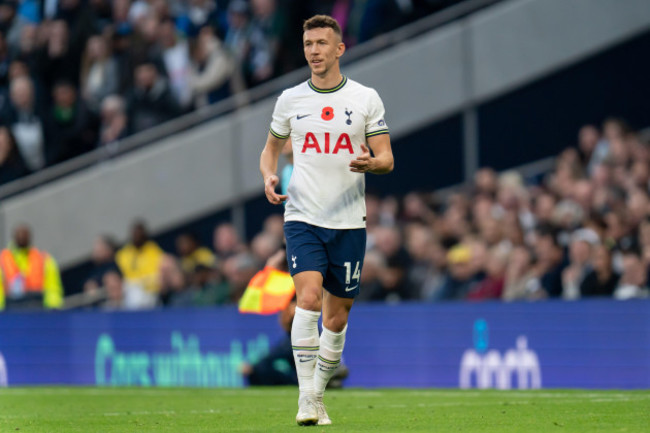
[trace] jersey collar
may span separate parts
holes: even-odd
[[[344,87],[347,82],[347,77],[345,76],[344,75],[341,81],[338,85],[333,88],[329,89],[322,89],[317,87],[312,83],[311,79],[308,80],[308,84],[311,89],[318,93],[332,93],[337,91]]]

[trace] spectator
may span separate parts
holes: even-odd
[[[173,96],[177,105],[184,111],[188,111],[192,105],[192,93],[190,55],[189,45],[186,40],[178,37],[174,23],[170,18],[166,18],[160,23],[158,31],[158,37],[161,48],[161,55],[169,81],[169,85]]]
[[[508,252],[504,249],[497,246],[491,248],[488,252],[485,267],[486,276],[473,287],[467,294],[467,299],[474,301],[494,299],[501,299],[505,282],[505,273],[508,260]]]
[[[598,244],[599,240],[594,232],[587,229],[580,229],[575,232],[569,246],[569,263],[562,272],[562,298],[566,300],[574,300],[579,298],[581,293],[580,288],[587,275],[592,269],[591,259],[592,255],[592,245]]]
[[[457,244],[449,250],[447,255],[448,269],[443,282],[439,290],[434,293],[433,301],[443,301],[464,299],[467,295],[481,279],[472,263],[472,250],[470,246],[463,244]]]
[[[72,83],[75,87],[79,85],[79,68],[81,57],[81,53],[74,50],[74,47],[70,38],[70,30],[66,21],[60,19],[44,24],[43,25],[43,30],[46,34],[46,45],[37,53],[37,74],[42,80],[45,87],[45,92],[49,94],[53,89],[55,83],[62,81],[66,81]]]
[[[271,47],[257,23],[251,22],[248,4],[242,0],[234,0],[229,3],[228,18],[229,25],[224,42],[226,46],[235,56],[236,61],[246,81],[249,86],[266,81],[273,75],[273,57]]]
[[[618,284],[620,275],[614,271],[612,264],[612,259],[610,251],[607,246],[601,244],[594,247],[592,251],[592,262],[593,268],[585,277],[580,285],[580,293],[582,298],[593,297],[611,297]]]
[[[543,229],[538,232],[538,237],[534,246],[536,260],[534,268],[539,280],[539,290],[544,291],[538,295],[540,298],[549,297],[553,298],[561,296],[562,292],[562,282],[561,275],[565,266],[562,248],[559,244],[555,232],[548,229]]]
[[[242,252],[231,256],[224,261],[223,270],[225,276],[230,286],[230,302],[238,302],[252,277],[262,268],[249,252]]]
[[[98,292],[103,288],[108,291],[108,283],[113,283],[113,289],[115,280],[112,276],[108,277],[109,274],[116,274],[117,278],[122,279],[122,274],[115,260],[116,244],[113,239],[105,235],[100,235],[95,240],[92,251],[92,255],[93,269],[83,286],[84,292],[93,294]],[[114,303],[118,299],[123,298],[115,293],[107,294],[110,301]]]
[[[382,254],[386,261],[386,266],[380,274],[381,286],[381,291],[370,294],[370,299],[374,301],[384,300],[390,302],[412,299],[414,295],[412,288],[408,285],[407,272],[411,262],[410,257],[402,245],[402,238],[400,233],[397,228],[391,227],[378,227],[374,231],[375,248]],[[356,266],[353,262],[352,266]]]
[[[200,246],[196,235],[189,232],[183,232],[175,240],[176,253],[180,259],[181,268],[185,274],[191,277],[196,271],[199,266],[203,266],[208,268],[212,268],[216,266],[216,259],[213,253],[208,248]]]
[[[229,223],[223,223],[216,227],[213,234],[213,244],[217,258],[222,261],[245,250],[245,246],[242,242],[234,226]]]
[[[251,252],[255,258],[259,263],[266,263],[268,259],[280,249],[281,245],[281,240],[271,233],[265,232],[263,231],[255,236],[251,242]]]
[[[506,269],[504,283],[504,289],[502,293],[502,299],[505,301],[528,300],[535,300],[543,297],[544,293],[539,286],[539,280],[533,266],[533,260],[532,255],[528,248],[524,246],[517,246],[512,251]]]
[[[115,143],[120,140],[126,137],[127,133],[127,120],[125,102],[121,96],[117,95],[108,95],[102,102],[100,114],[100,123],[98,147],[108,146],[110,151],[112,151]]]
[[[648,276],[638,252],[631,250],[623,253],[623,272],[613,295],[615,299],[624,300],[635,298],[647,298],[649,295],[648,280]]]
[[[159,73],[154,63],[150,62],[146,62],[136,67],[134,77],[135,84],[128,97],[128,109],[129,131],[132,133],[137,133],[171,119],[180,111],[173,97],[167,82]]]
[[[131,228],[131,237],[130,242],[120,249],[116,255],[116,261],[124,277],[125,305],[128,309],[150,308],[156,305],[161,283],[161,268],[164,252],[154,241],[150,240],[146,225],[141,221],[136,221]]]
[[[4,126],[0,126],[0,185],[13,181],[29,173],[19,152],[13,135],[8,127]]]
[[[26,19],[18,14],[17,13],[19,4],[19,0],[5,0],[0,3],[0,33],[4,33],[8,45],[13,48],[18,45],[22,28],[28,24]]]
[[[37,248],[32,245],[31,231],[28,225],[20,224],[14,229],[12,242],[0,252],[0,268],[5,284],[5,292],[6,296],[5,305],[7,309],[18,309],[43,307],[47,309],[55,309],[63,306],[63,289],[58,266],[54,258],[46,252]]]
[[[204,27],[200,32],[193,51],[190,74],[190,84],[194,100],[194,107],[200,107],[214,103],[240,91],[244,90],[243,78],[237,69],[233,58],[214,33],[211,27]]]
[[[97,35],[92,37],[88,40],[81,64],[81,95],[88,108],[95,113],[99,113],[102,102],[107,96],[112,94],[117,93],[119,84],[119,71],[117,61],[112,56],[106,39],[102,36]]]
[[[44,134],[44,124],[43,119],[35,99],[34,85],[31,79],[27,77],[19,76],[12,80],[10,86],[10,95],[12,107],[6,119],[6,123],[10,126],[15,138],[20,153],[30,171],[36,171],[41,169],[45,166],[47,161]]]
[[[95,117],[87,108],[83,101],[78,98],[76,87],[69,81],[60,81],[53,86],[53,103],[46,120],[46,137],[48,141],[49,151],[52,159],[56,162],[64,161],[80,155],[93,149],[97,141],[97,121]]]

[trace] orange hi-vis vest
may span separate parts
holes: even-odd
[[[286,308],[291,301],[295,293],[295,289],[291,275],[288,273],[266,266],[263,270],[259,271],[250,281],[242,297],[239,302],[239,312],[267,315],[276,313]]]
[[[24,278],[24,290],[27,292],[43,292],[44,285],[45,263],[48,254],[40,252],[37,248],[33,247],[29,249],[28,258],[28,268],[26,275],[22,273],[10,249],[6,248],[0,253],[0,266],[2,269],[2,274],[5,281],[5,291],[8,291],[15,279],[20,278]]]

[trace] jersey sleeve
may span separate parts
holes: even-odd
[[[272,117],[272,121],[270,127],[270,133],[277,138],[281,139],[285,139],[289,137],[291,132],[290,121],[290,115],[288,111],[288,106],[286,93],[282,93],[277,99]]]
[[[389,131],[384,118],[385,112],[383,103],[377,92],[372,88],[370,92],[368,117],[366,121],[365,134],[366,138],[383,134],[388,134]]]

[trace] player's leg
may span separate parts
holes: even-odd
[[[318,425],[330,425],[331,421],[325,409],[323,402],[323,395],[327,384],[335,373],[340,364],[346,336],[348,316],[354,300],[353,298],[340,298],[324,290],[323,301],[323,327],[320,339],[320,345],[315,373],[314,374],[314,386],[317,409],[319,413]]]
[[[365,253],[366,236],[365,229],[337,231],[331,242],[327,242],[329,265],[324,282],[325,289],[323,296],[322,310],[323,314],[323,328],[320,339],[320,345],[314,379],[314,385],[317,407],[319,411],[319,425],[331,424],[323,403],[323,395],[327,384],[336,371],[340,364],[345,342],[349,313],[354,302],[354,298],[358,295],[361,269]]]
[[[317,409],[314,400],[313,378],[319,347],[318,321],[321,313],[323,274],[320,269],[326,269],[327,263],[327,257],[323,245],[308,224],[288,221],[285,225],[285,235],[287,242],[287,259],[296,289],[297,304],[292,325],[291,336],[292,347],[299,385],[299,409],[295,420],[301,425],[312,425],[317,423],[318,419]]]
[[[310,271],[305,271],[294,276],[294,284],[296,288],[297,304],[296,310],[292,325],[291,335],[292,345],[301,394],[314,394],[313,378],[319,347],[318,321],[321,315],[322,293],[322,276],[320,272]]]

